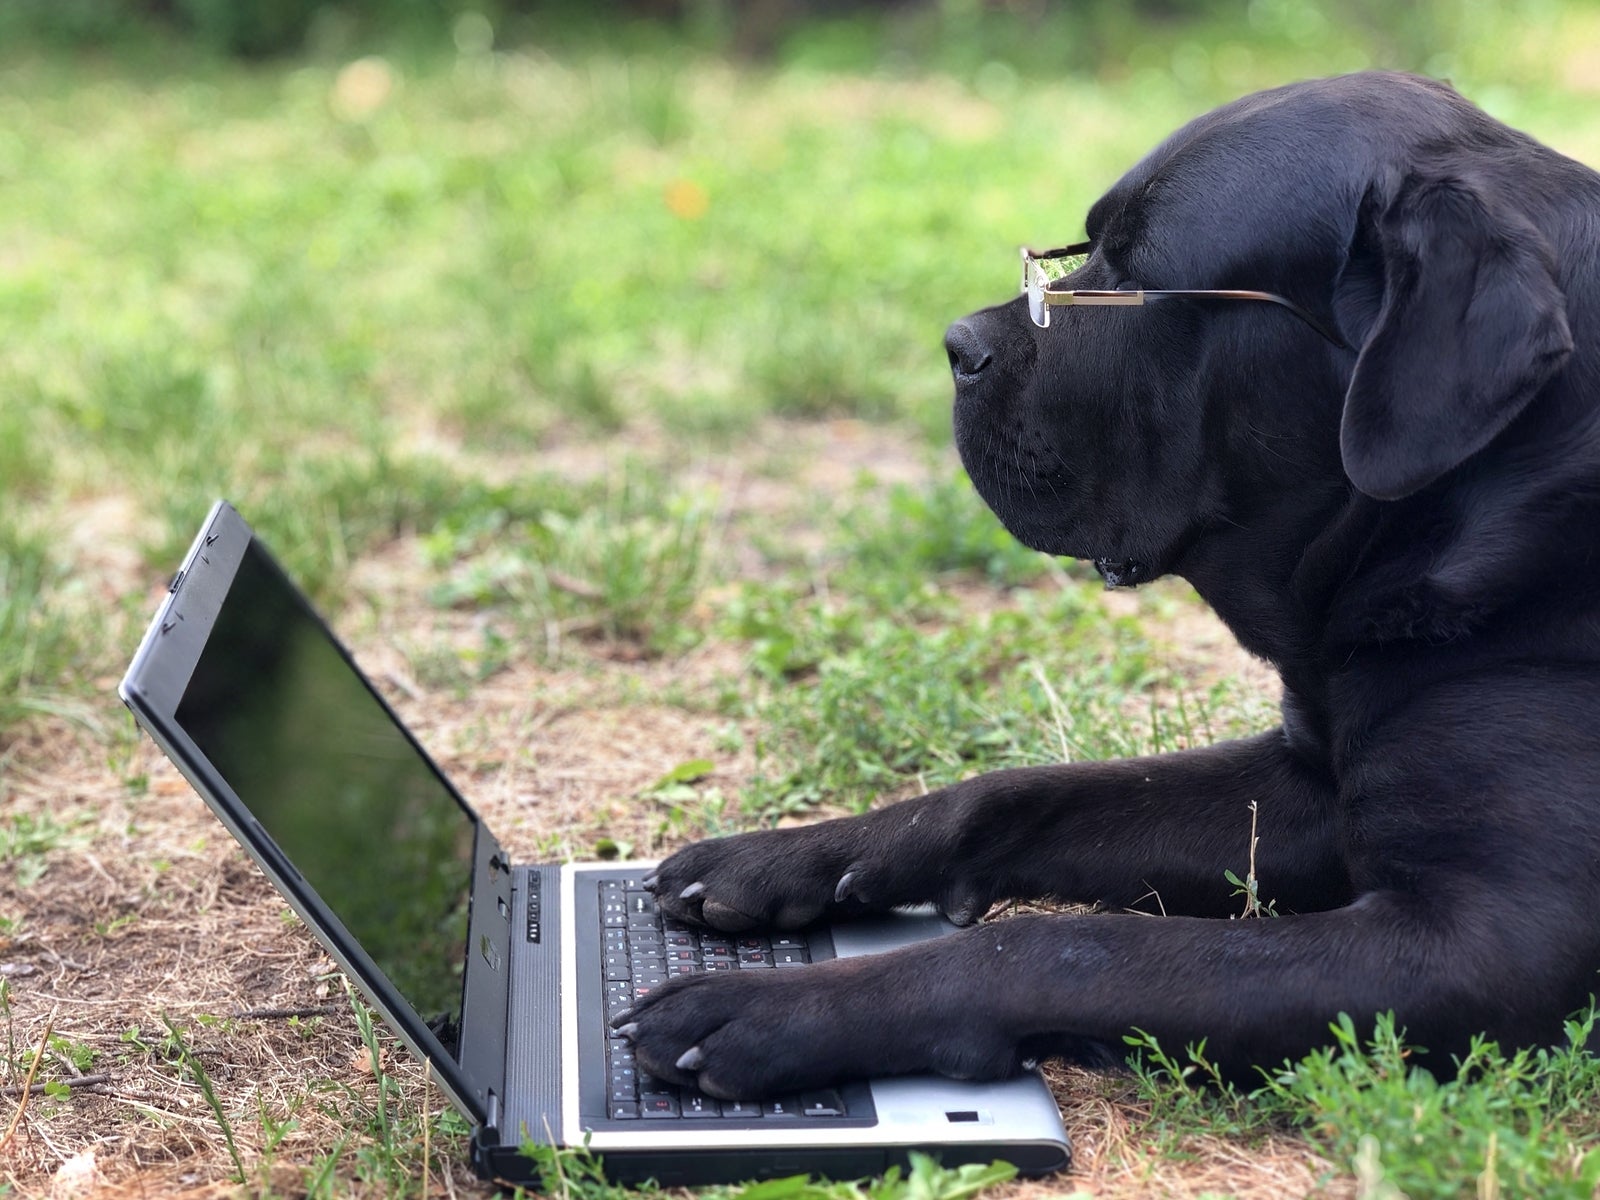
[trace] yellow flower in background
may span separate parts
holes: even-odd
[[[330,106],[337,117],[347,122],[361,122],[372,116],[390,97],[394,90],[396,81],[394,72],[384,58],[373,56],[351,61],[337,73],[330,95]]]
[[[703,187],[691,180],[677,179],[667,184],[664,190],[664,198],[667,208],[676,216],[685,220],[696,220],[704,216],[709,206],[709,195]]]

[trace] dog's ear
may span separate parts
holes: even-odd
[[[1549,246],[1525,215],[1495,199],[1485,186],[1445,174],[1412,175],[1385,189],[1373,187],[1363,201],[1351,250],[1336,292],[1336,310],[1361,347],[1343,409],[1340,442],[1345,472],[1360,491],[1382,501],[1402,498],[1422,489],[1478,451],[1510,423],[1562,366],[1573,346]]]

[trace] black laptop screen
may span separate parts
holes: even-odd
[[[176,713],[179,723],[315,892],[453,1054],[458,1048],[476,820],[390,715],[278,570],[252,541]]]

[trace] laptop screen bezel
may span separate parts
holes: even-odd
[[[495,1098],[503,1092],[503,1031],[483,1053],[468,1055],[464,1048],[468,1035],[489,1041],[490,1030],[469,1028],[467,1015],[476,981],[471,951],[466,956],[460,1058],[450,1052],[330,908],[303,877],[177,720],[176,711],[221,613],[243,557],[255,539],[246,521],[226,501],[218,501],[208,516],[121,682],[118,693],[136,718],[280,892],[335,961],[463,1113],[477,1124],[490,1123]],[[286,576],[287,586],[472,820],[474,847],[469,947],[485,934],[486,921],[484,875],[509,877],[503,856],[489,831],[354,663],[348,651]],[[498,979],[482,981],[504,991],[506,980],[503,970]],[[257,544],[268,564],[282,576],[282,568]]]

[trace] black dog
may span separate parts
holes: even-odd
[[[1448,1055],[1483,1030],[1509,1044],[1551,1042],[1596,989],[1600,957],[1600,176],[1487,117],[1444,86],[1414,77],[1367,74],[1296,85],[1248,97],[1186,125],[1125,176],[1087,214],[1091,256],[1063,286],[1083,289],[1246,288],[1274,292],[1300,306],[1195,298],[1137,307],[1055,307],[1048,329],[1035,327],[1024,298],[970,316],[949,329],[958,448],[977,489],[1018,539],[1044,552],[1095,560],[1113,584],[1174,573],[1190,580],[1244,644],[1282,673],[1282,727],[1260,737],[1147,759],[1001,771],[856,818],[691,845],[662,864],[654,887],[669,913],[729,930],[928,900],[964,924],[1004,897],[1049,896],[1168,915],[1025,916],[988,923],[913,949],[788,972],[677,980],[625,1017],[645,1069],[718,1096],[755,1096],[855,1076],[931,1069],[960,1077],[1000,1077],[1045,1054],[1111,1062],[1136,1026],[1176,1051],[1201,1038],[1224,1069],[1243,1079],[1325,1041],[1331,1018],[1391,1010],[1420,1046]],[[1286,916],[1242,921],[1223,869],[1245,872],[1251,802],[1259,804],[1259,888]]]

